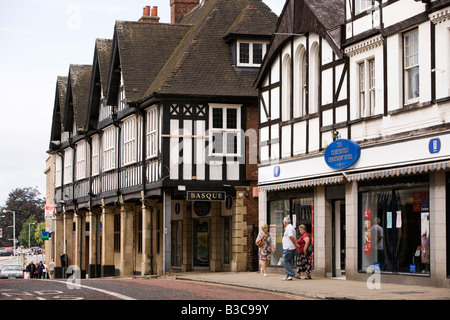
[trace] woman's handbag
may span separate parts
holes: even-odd
[[[263,242],[262,239],[256,242],[256,243],[258,247],[262,247],[263,246]]]
[[[306,253],[309,255],[313,253],[314,252],[314,248],[312,244],[310,243],[306,250]]]

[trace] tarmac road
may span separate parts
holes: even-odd
[[[117,279],[94,279],[73,281],[61,280],[42,280],[6,279],[0,280],[0,300],[127,300],[166,300],[170,301],[179,300],[199,301],[212,300],[254,300],[258,301],[271,300],[299,300],[303,298],[282,293],[246,288],[241,288],[225,285],[184,280],[167,279],[125,278]]]

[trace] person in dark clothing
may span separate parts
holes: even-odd
[[[30,265],[29,264],[30,268],[30,279],[34,279],[35,277],[36,266],[35,265],[32,261]]]
[[[43,261],[40,261],[38,266],[37,269],[38,274],[38,278],[41,279],[42,277],[44,266],[42,262]]]

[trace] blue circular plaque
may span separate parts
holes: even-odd
[[[329,167],[336,170],[340,170],[348,168],[354,165],[359,160],[361,152],[360,146],[355,142],[351,140],[347,139],[338,139],[330,144],[325,151],[325,156],[324,154],[325,161]]]

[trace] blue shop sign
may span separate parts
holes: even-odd
[[[440,152],[441,148],[441,140],[438,138],[434,138],[429,141],[429,150],[430,154],[435,154]]]
[[[330,144],[325,151],[324,159],[327,165],[333,169],[340,170],[348,168],[354,165],[359,160],[361,152],[360,146],[355,142],[351,140],[347,139],[338,139]]]

